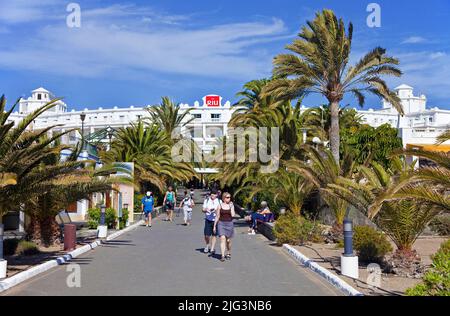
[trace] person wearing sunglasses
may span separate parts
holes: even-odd
[[[221,204],[217,207],[216,212],[216,218],[214,224],[214,232],[216,232],[220,239],[221,257],[222,263],[226,259],[231,260],[231,240],[234,235],[234,227],[233,218],[235,215],[235,211],[233,203],[231,201],[231,196],[228,192],[223,193],[223,199]],[[227,254],[225,254],[225,250],[227,250]]]

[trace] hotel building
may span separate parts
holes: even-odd
[[[394,89],[402,102],[405,115],[401,117],[389,102],[383,101],[381,109],[357,110],[361,116],[364,123],[377,127],[386,123],[398,129],[405,148],[418,148],[436,150],[450,151],[450,143],[435,147],[436,137],[446,130],[450,129],[450,110],[444,110],[436,107],[430,108],[426,107],[427,100],[424,94],[415,97],[413,87],[402,85]],[[56,125],[53,131],[64,131],[72,129],[76,129],[63,137],[62,143],[75,144],[81,140],[81,130],[83,130],[86,140],[108,143],[108,138],[105,134],[104,130],[126,127],[131,123],[149,117],[147,106],[136,106],[92,109],[76,110],[68,110],[67,105],[60,99],[53,108],[45,112],[34,121],[31,128],[38,129]],[[191,105],[183,103],[179,104],[182,111],[192,109],[186,120],[193,119],[181,129],[181,133],[192,138],[205,153],[209,152],[213,149],[217,139],[227,135],[228,124],[235,109],[231,105],[230,101],[223,102],[222,96],[214,95],[208,95],[203,97],[201,102],[197,101]],[[26,99],[22,98],[19,102],[19,109],[10,116],[10,120],[18,123],[27,115],[56,97],[45,88],[39,88],[31,92],[31,96]],[[84,219],[88,205],[87,201],[79,201],[74,211],[77,219]],[[95,158],[95,151],[83,151],[84,158]],[[213,172],[213,170],[197,170],[201,173]]]

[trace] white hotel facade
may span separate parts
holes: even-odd
[[[415,96],[412,87],[401,85],[396,90],[404,109],[405,115],[401,117],[395,109],[387,102],[383,102],[382,110],[357,110],[365,123],[375,127],[387,123],[399,129],[399,135],[402,139],[404,148],[416,148],[435,149],[436,137],[446,130],[450,129],[450,110],[444,110],[436,107],[430,108],[426,107],[427,100],[425,95]],[[57,101],[56,106],[39,116],[33,123],[31,128],[39,129],[55,125],[54,131],[63,131],[76,129],[63,137],[62,142],[68,144],[75,144],[81,140],[81,133],[82,125],[81,114],[85,114],[83,126],[85,137],[97,133],[101,135],[100,131],[110,128],[116,129],[129,126],[131,122],[136,122],[148,116],[147,106],[141,107],[132,106],[124,108],[105,108],[77,110],[69,110],[66,104],[62,101]],[[218,138],[228,134],[228,124],[235,109],[231,105],[230,101],[223,102],[222,97],[215,95],[204,96],[201,102],[196,101],[191,105],[182,103],[179,107],[183,110],[191,109],[190,115],[186,119],[193,119],[180,132],[186,136],[191,136],[203,151],[207,153],[213,149]],[[32,91],[31,96],[19,101],[19,109],[10,116],[10,121],[19,122],[27,115],[56,97],[43,87]],[[75,214],[70,215],[73,220],[84,220],[88,206],[88,200],[82,200],[77,203]],[[439,146],[441,151],[450,151],[450,143]],[[87,151],[82,151],[82,158],[97,158],[89,155]],[[215,170],[196,170],[200,173],[209,173]],[[101,141],[106,143],[110,140],[105,136]]]
[[[412,86],[402,85],[395,89],[401,100],[405,114],[404,116],[399,116],[398,112],[387,102],[383,100],[382,109],[357,110],[362,117],[363,122],[375,127],[387,123],[392,126],[399,129],[399,135],[402,139],[404,147],[420,147],[433,145],[438,135],[450,128],[450,110],[439,109],[438,107],[426,108],[427,100],[425,95],[415,96]],[[55,107],[47,111],[35,120],[32,128],[39,129],[54,125],[59,125],[54,130],[63,131],[76,128],[82,130],[81,113],[87,114],[84,121],[84,133],[88,135],[109,127],[116,129],[129,126],[130,122],[135,122],[148,116],[147,106],[141,107],[132,106],[123,108],[105,108],[77,110],[69,110],[66,104],[62,101],[58,101]],[[230,101],[223,102],[222,97],[215,95],[203,96],[202,102],[196,101],[192,105],[181,103],[180,106],[182,110],[192,109],[190,113],[192,121],[183,128],[182,133],[193,138],[204,152],[210,152],[218,138],[227,135],[228,124],[234,110],[231,105]],[[42,87],[33,91],[29,98],[19,100],[19,110],[11,115],[10,119],[19,122],[24,116],[42,106],[55,97],[52,93]],[[81,136],[79,132],[74,131],[63,138],[64,143],[73,144],[80,140]]]

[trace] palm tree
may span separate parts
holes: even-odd
[[[352,177],[355,170],[355,165],[352,159],[349,155],[345,156],[341,164],[336,163],[330,150],[324,149],[317,149],[306,144],[304,148],[307,153],[306,156],[309,162],[297,161],[293,160],[286,163],[288,171],[298,174],[307,179],[320,194],[324,201],[329,206],[335,217],[335,223],[333,229],[339,237],[342,233],[343,222],[347,214],[348,206],[348,202],[335,195],[328,192],[328,185],[336,183],[339,177],[348,179]]]
[[[246,179],[245,183],[241,188],[236,191],[236,195],[242,191],[248,192],[248,196],[252,197],[258,194],[263,194],[272,197],[273,202],[282,205],[289,211],[298,216],[301,216],[301,211],[305,201],[313,189],[313,185],[303,177],[297,174],[289,172],[282,166],[277,172],[263,175],[259,174],[255,177]]]
[[[37,185],[39,189],[39,195],[31,196],[27,203],[26,211],[31,217],[31,223],[27,226],[28,238],[36,242],[45,246],[50,246],[60,240],[60,229],[55,217],[61,210],[66,209],[68,205],[83,199],[89,199],[92,193],[109,191],[113,189],[113,184],[120,183],[129,183],[133,181],[130,175],[123,177],[110,177],[113,173],[122,172],[127,172],[126,168],[119,164],[113,166],[107,165],[95,170],[96,161],[79,161],[78,158],[81,151],[81,146],[74,148],[66,146],[53,145],[57,149],[53,155],[47,157],[35,170],[28,178],[29,180],[33,176],[41,179]],[[63,160],[61,157],[61,150],[70,149],[73,151],[69,157]],[[40,176],[49,173],[53,176],[45,179]]]
[[[167,134],[170,138],[176,135],[172,134],[177,131],[177,129],[182,127],[191,122],[194,118],[189,118],[190,112],[193,109],[188,109],[181,114],[180,107],[173,102],[169,97],[165,96],[166,97],[162,97],[162,102],[147,109],[150,115],[150,116],[147,120],[148,124],[152,125],[156,125],[162,128]]]
[[[0,173],[0,187],[3,187],[9,185],[13,185],[17,184],[17,176],[13,173]]]
[[[329,141],[331,122],[331,118],[330,107],[327,105],[321,105],[323,106],[309,108],[302,112],[301,121],[302,126],[307,129],[309,134],[319,137],[323,141]],[[355,109],[349,109],[346,107],[339,108],[339,118],[340,132],[344,129],[349,130],[356,130],[362,123],[362,116],[357,113]]]
[[[408,165],[405,160],[397,156],[392,158],[391,168],[387,169],[375,161],[371,162],[371,167],[359,166],[360,174],[354,180],[340,177],[335,184],[329,184],[327,190],[331,194],[340,197],[372,219],[377,226],[389,235],[397,247],[396,255],[409,261],[414,258],[413,244],[429,223],[441,210],[435,205],[428,203],[407,194],[405,185],[414,173],[414,165]],[[405,193],[401,199],[393,199],[392,197],[397,191],[398,187],[403,188],[398,192]]]
[[[399,64],[397,59],[387,56],[385,48],[377,47],[360,59],[356,65],[348,66],[352,42],[353,26],[350,22],[347,32],[342,18],[338,20],[333,11],[329,10],[324,10],[316,14],[316,18],[312,21],[308,21],[294,42],[286,47],[295,54],[281,54],[275,57],[273,75],[278,78],[268,84],[263,95],[269,95],[289,99],[293,99],[313,93],[317,93],[326,97],[329,103],[331,115],[330,140],[331,149],[335,161],[339,164],[339,150],[340,146],[339,131],[339,111],[340,103],[346,94],[351,94],[356,97],[361,107],[365,102],[365,94],[370,93],[387,100],[401,113],[403,112],[400,100],[396,94],[390,90],[381,76],[386,75],[401,76],[401,71],[395,66]]]
[[[126,128],[119,129],[110,151],[102,153],[102,157],[106,162],[111,163],[116,161],[125,162],[134,162],[135,166],[135,180],[137,185],[142,189],[146,183],[150,183],[162,191],[166,184],[170,180],[187,181],[196,175],[190,162],[174,162],[171,155],[171,149],[173,145],[167,132],[156,125],[145,126],[141,121]]]
[[[61,134],[54,135],[53,137],[43,140],[43,136],[53,127],[49,127],[43,130],[29,131],[28,127],[37,117],[47,110],[55,106],[58,99],[53,100],[28,115],[15,127],[13,121],[9,122],[10,115],[18,104],[18,100],[9,111],[5,111],[6,105],[6,99],[3,95],[0,99],[0,173],[5,182],[0,188],[0,217],[10,211],[16,210],[23,201],[23,197],[38,193],[32,186],[32,182],[27,180],[27,176],[47,157],[53,154],[53,149],[48,148],[50,144],[59,138]]]

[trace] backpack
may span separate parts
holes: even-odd
[[[183,202],[184,206],[189,207],[187,208],[191,208],[192,204],[192,199],[190,197],[186,197]]]

